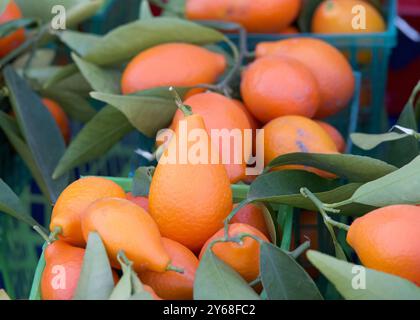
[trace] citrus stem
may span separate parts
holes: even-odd
[[[184,105],[181,98],[175,88],[171,86],[169,89],[169,90],[173,95],[177,106],[183,113],[185,117],[189,116],[193,114],[192,111],[191,107]]]
[[[48,235],[44,232],[40,226],[36,225],[35,224],[32,228],[45,240],[45,243],[46,241],[49,245],[51,242],[51,241]]]
[[[294,259],[296,259],[304,252],[310,248],[310,241],[306,241],[297,248],[289,253]]]
[[[121,265],[125,265],[129,267],[131,267],[133,264],[133,262],[127,258],[124,251],[122,250],[120,250],[117,254],[117,259]]]
[[[62,228],[60,226],[56,226],[52,232],[50,233],[49,238],[49,243],[53,242],[57,240],[57,236],[60,234],[62,234]]]
[[[261,281],[261,276],[259,276],[261,275],[257,276],[257,278],[250,282],[249,283],[249,284],[251,287],[256,285],[260,283]]]
[[[325,209],[325,204],[318,199],[313,193],[306,188],[301,188],[301,194],[305,197],[310,199],[315,205],[318,209],[322,216],[325,222],[329,225],[331,225],[347,231],[349,228],[349,226],[345,224],[336,221],[329,217]]]
[[[184,269],[182,268],[177,267],[170,264],[169,264],[166,269],[166,271],[172,271],[183,274],[184,273]]]
[[[231,212],[226,218],[224,221],[224,238],[227,239],[229,238],[228,232],[229,224],[232,218],[236,215],[238,211],[244,207],[246,205],[251,202],[247,199],[246,199],[242,201],[231,211]]]

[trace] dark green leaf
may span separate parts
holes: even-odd
[[[390,132],[383,134],[371,134],[355,133],[351,134],[351,138],[354,144],[358,147],[364,150],[370,150],[385,142],[388,142],[403,139],[409,136],[406,134],[394,132]]]
[[[120,83],[121,73],[116,70],[105,70],[91,63],[84,60],[73,53],[72,56],[73,59],[76,63],[80,71],[91,86],[94,90],[109,94],[116,94],[120,93]]]
[[[146,20],[139,20],[116,28],[106,35],[97,43],[90,48],[83,59],[99,65],[104,65],[113,64],[127,60],[133,57],[143,50],[147,49],[156,45],[171,42],[179,42],[190,43],[200,45],[222,41],[224,38],[223,34],[212,29],[204,27],[192,22],[180,19],[159,17],[158,18]]]
[[[39,96],[35,94],[23,79],[8,65],[4,70],[3,74],[8,88],[10,92],[10,100],[19,123],[21,130],[36,163],[48,189],[51,202],[54,203],[63,189],[67,186],[68,180],[68,176],[64,175],[59,179],[52,179],[52,173],[62,155],[64,154],[65,146],[64,140],[58,127],[50,112],[43,104]]]
[[[23,205],[18,197],[6,183],[0,178],[0,212],[3,212],[9,215],[26,223],[32,227],[35,226],[40,226],[29,214],[27,214],[25,209]]]
[[[332,282],[343,297],[349,300],[420,300],[420,288],[413,283],[409,281],[393,275],[377,271],[340,260],[334,258],[316,251],[308,250],[307,255],[310,262],[322,272],[328,280]]]
[[[132,95],[117,95],[95,92],[91,94],[92,97],[100,101],[110,104],[122,112],[134,127],[149,137],[154,137],[159,130],[167,127],[170,123],[177,108],[173,98],[169,91],[166,87],[157,88],[148,90],[140,91]],[[181,97],[185,95],[188,89],[182,88],[176,88]],[[153,118],[153,122],[149,120]]]
[[[269,163],[266,170],[275,167],[286,165],[298,164],[321,169],[347,179],[352,182],[364,182],[376,179],[396,170],[397,168],[382,161],[373,158],[347,154],[324,154],[302,153],[293,153],[280,156]]]
[[[139,167],[135,172],[135,174],[133,178],[132,191],[133,196],[148,196],[153,174],[155,168],[153,167]]]
[[[260,268],[262,283],[267,296],[269,300],[322,300],[322,297],[317,287],[309,275],[305,271],[289,254],[277,247],[269,243],[264,242],[261,244],[260,255]]]
[[[69,64],[65,66],[61,68],[60,68],[49,77],[49,78],[43,85],[44,88],[48,88],[69,77],[77,73],[78,71],[78,67],[74,64]]]
[[[111,268],[105,247],[98,233],[92,231],[89,235],[81,272],[76,291],[74,296],[74,300],[105,300],[109,298],[114,287],[114,282]]]
[[[95,34],[93,34],[82,32],[67,30],[65,30],[58,33],[58,36],[62,42],[66,44],[70,49],[74,51],[79,55],[83,56],[89,49],[93,45],[101,39],[101,37]]]
[[[22,137],[18,126],[15,120],[4,112],[0,110],[0,127],[3,131],[7,137],[10,143],[14,148],[23,160],[31,172],[33,178],[34,178],[44,195],[48,198],[49,194],[48,189],[42,177],[42,175],[38,167],[28,146],[25,142]]]
[[[214,255],[211,250],[207,250],[200,262],[200,264],[197,270],[194,285],[194,300],[259,300],[260,298],[242,277],[235,271]]]
[[[68,10],[66,20],[66,24],[70,27],[75,27],[84,21],[95,15],[102,7],[108,1],[102,0],[92,0],[88,1],[83,1],[76,5],[72,7]]]
[[[420,195],[418,191],[420,188],[420,155],[413,160],[413,161],[396,171],[376,180],[364,184],[357,189],[349,200],[344,203],[353,202],[379,207],[396,204],[420,204]]]
[[[37,49],[34,53],[30,52],[22,55],[13,62],[14,69],[24,68],[30,58],[30,69],[26,69],[26,74],[31,73],[33,69],[38,68],[42,70],[45,68],[49,68],[53,61],[55,57],[55,51],[51,49],[44,48],[40,49]]]
[[[83,122],[87,122],[92,119],[96,115],[96,111],[90,104],[87,100],[74,92],[61,90],[57,90],[53,87],[46,90],[42,90],[42,95],[55,101],[56,101],[69,116],[71,118],[75,120]]]
[[[117,142],[134,129],[123,114],[115,108],[111,106],[106,106],[100,111],[89,121],[72,142],[59,162],[53,173],[53,177],[56,178],[61,176],[70,170],[78,166],[103,155]]]
[[[305,187],[312,191],[323,203],[332,203],[349,199],[353,194],[361,185],[360,183],[353,183],[338,187],[337,182],[324,179],[308,172],[287,170],[288,171],[276,171],[261,175],[252,183],[247,197],[251,201],[266,201],[272,203],[284,204],[309,210],[317,210],[316,206],[308,199],[304,197],[300,194],[300,188]],[[349,204],[340,208],[342,214],[349,215],[361,215],[374,209],[375,207],[357,204]]]

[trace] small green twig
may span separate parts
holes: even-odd
[[[257,278],[250,282],[249,283],[250,286],[252,287],[260,283],[261,283],[261,277],[260,274]]]
[[[177,106],[183,113],[185,117],[192,115],[192,108],[183,104],[183,102],[180,96],[177,92],[175,88],[171,86],[169,89],[169,90],[173,95]]]
[[[49,245],[51,242],[49,236],[44,232],[40,226],[36,225],[35,224],[32,228],[45,240],[45,243],[46,241]]]
[[[50,234],[48,238],[49,238],[49,243],[51,243],[57,240],[58,238],[57,236],[60,234],[62,234],[62,228],[60,226],[56,226],[52,232]]]
[[[297,248],[289,253],[294,259],[296,259],[304,252],[310,248],[310,240],[306,241]]]
[[[329,211],[333,213],[339,213],[340,211],[336,209],[332,208],[326,207],[326,205],[322,202],[310,191],[306,188],[301,188],[300,193],[305,197],[310,199],[315,205],[318,209],[322,216],[324,220],[327,224],[335,226],[345,230],[348,230],[348,226],[344,224],[338,222],[329,217],[326,211]]]
[[[229,238],[228,232],[229,224],[230,222],[240,209],[241,209],[249,203],[251,202],[247,199],[246,199],[242,201],[231,211],[231,212],[226,218],[224,221],[224,238],[227,239]]]
[[[170,264],[169,264],[166,269],[166,271],[172,271],[182,274],[184,273],[184,269],[182,268],[177,267]]]

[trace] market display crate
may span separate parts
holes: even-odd
[[[276,41],[293,37],[309,37],[321,39],[331,44],[339,49],[347,55],[351,64],[353,69],[361,72],[362,76],[362,87],[361,94],[359,128],[362,131],[375,133],[380,132],[387,128],[387,122],[380,120],[386,119],[385,100],[385,92],[387,81],[388,67],[391,51],[396,46],[397,40],[397,32],[395,24],[395,20],[397,16],[397,0],[387,0],[383,2],[382,11],[387,24],[387,31],[380,33],[346,34],[318,34],[314,33],[286,34],[249,34],[247,43],[250,53],[254,50],[258,43],[268,41]],[[239,43],[239,37],[236,33],[227,35],[234,43]]]
[[[292,248],[304,241],[305,237],[315,231],[318,235],[316,244],[319,249],[324,252],[331,252],[333,248],[328,232],[322,220],[317,214],[308,224],[308,221],[304,221],[300,218],[305,212],[293,207],[293,237],[291,245]],[[359,107],[359,101],[361,81],[361,76],[359,72],[354,72],[356,82],[355,91],[349,107],[344,110],[339,114],[329,119],[328,122],[337,126],[345,137],[349,137],[351,133],[356,130]],[[29,297],[32,301],[40,299],[40,279],[45,266],[44,256],[42,251],[37,266],[33,265],[32,272],[36,271],[32,281],[31,291]],[[243,184],[235,184],[231,186],[234,202],[237,203],[246,198],[247,193],[249,189],[249,185]],[[132,179],[123,177],[120,175],[111,175],[97,174],[111,179],[122,187],[127,192],[132,191]],[[134,171],[133,169],[140,165],[148,165],[146,158],[133,157],[134,148],[131,149],[131,165],[136,164],[131,170],[129,176],[133,175]],[[142,149],[147,149],[144,144],[150,145],[150,140],[142,135],[137,135],[137,139],[141,141],[141,145]],[[319,285],[323,291],[330,290],[327,283],[323,277],[320,276]],[[350,138],[347,138],[347,152],[350,152],[352,145]],[[279,210],[279,205],[273,203],[273,208]],[[40,248],[41,242],[37,238],[38,248]],[[43,213],[49,217],[49,212],[48,210]],[[305,267],[310,267],[307,263]],[[43,209],[48,209],[48,206]]]
[[[104,34],[113,29],[123,24],[134,20],[138,18],[139,8],[141,0],[126,0],[122,1],[114,0],[106,0],[105,4],[101,10],[94,16],[90,20],[86,22],[82,25],[82,29],[88,32],[98,34]]]

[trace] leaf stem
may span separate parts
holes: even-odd
[[[232,219],[237,213],[240,209],[241,209],[246,205],[251,202],[249,199],[245,199],[239,203],[224,220],[224,238],[227,239],[229,238],[228,232],[229,224]]]
[[[62,234],[62,227],[58,226],[57,225],[51,233],[50,232],[49,239],[49,243],[51,243],[57,240],[58,238],[56,237],[60,234]]]
[[[249,282],[249,286],[253,287],[254,286],[260,283],[261,281],[261,276],[259,275],[260,276],[256,276],[258,277],[253,280],[254,281]]]
[[[303,243],[297,248],[289,253],[294,259],[296,259],[304,252],[310,248],[310,241],[308,240]]]
[[[32,228],[44,239],[46,243],[51,244],[51,241],[49,237],[42,229],[39,225],[34,225]]]
[[[184,273],[184,269],[182,268],[177,267],[170,264],[169,264],[166,269],[166,271],[172,271],[183,274]]]
[[[180,96],[174,87],[170,86],[169,90],[173,95],[177,106],[183,113],[185,117],[190,116],[194,113],[192,113],[192,108],[183,104],[183,102]]]

